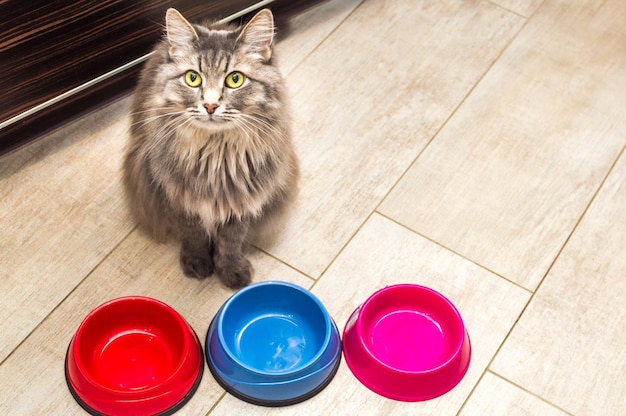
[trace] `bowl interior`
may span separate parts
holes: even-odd
[[[173,309],[153,299],[141,298],[122,298],[102,305],[91,313],[80,326],[76,334],[77,362],[83,374],[102,388],[118,391],[136,391],[155,387],[172,376],[180,365],[189,346],[187,340],[189,335],[186,323]]]
[[[218,322],[218,335],[224,349],[233,360],[248,370],[263,374],[282,374],[295,372],[304,369],[321,355],[330,338],[331,325],[329,316],[319,301],[303,289],[293,285],[281,284],[256,284],[242,290],[229,299],[224,306]]]
[[[453,357],[460,349],[464,339],[464,327],[458,311],[445,297],[430,289],[413,285],[398,285],[381,290],[365,302],[361,310],[358,330],[366,348],[380,362],[399,371],[416,372],[429,371],[441,366]]]

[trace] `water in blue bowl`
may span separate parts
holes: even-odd
[[[329,335],[330,319],[319,301],[299,287],[283,284],[252,286],[242,291],[227,302],[222,312],[221,332],[225,348],[231,352],[233,358],[249,369],[261,373],[276,374],[297,371],[313,361],[322,351]]]

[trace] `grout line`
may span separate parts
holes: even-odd
[[[580,215],[578,219],[565,239],[547,270],[537,285],[533,293],[532,297],[534,297],[550,272],[556,262],[560,257],[562,253],[586,216],[591,207],[604,186],[608,178],[614,170],[618,162],[624,154],[626,150],[626,145],[624,145],[620,151],[591,197],[588,203]]]
[[[261,248],[255,245],[250,244],[250,246],[261,252],[292,270],[315,282],[317,279],[305,272],[277,257],[268,251]]]
[[[318,278],[315,280],[320,280],[332,266],[337,260],[345,250],[349,244],[353,241],[354,237],[361,231],[364,226],[369,220],[373,214],[372,212],[367,215],[363,221],[355,229],[346,240],[340,247],[335,254],[328,263],[321,271]]]
[[[472,388],[466,397],[456,414],[456,416],[460,416],[469,400],[472,397],[478,386],[482,381],[485,375],[488,370],[487,367],[486,367],[472,387]]]
[[[221,395],[215,402],[208,411],[205,415],[205,416],[209,416],[217,407],[226,396],[227,392],[225,390]]]
[[[486,0],[486,1],[494,6],[495,6],[510,13],[525,19],[529,19],[534,13],[541,5],[543,2],[538,5],[535,9],[535,10],[531,12],[530,16],[526,16],[516,11],[497,3],[493,0]]]
[[[468,262],[513,285],[532,295],[532,290],[529,289],[516,282],[493,270],[458,252],[423,234],[417,231],[412,229],[390,217],[376,210],[375,213],[409,231],[414,234],[419,236],[462,259]]]
[[[479,384],[482,380],[487,372],[490,371],[490,367],[508,338],[528,307],[533,297],[532,293],[528,301],[522,308],[516,319],[498,347],[485,367],[482,373],[477,381],[474,385],[462,404],[457,413],[457,416],[460,416],[461,412],[468,402],[476,390]]]
[[[362,230],[365,225],[376,212],[374,209],[373,211],[369,213],[361,223],[351,234],[328,263],[322,270],[320,274],[315,283],[317,283],[333,265],[345,250],[349,244],[353,241],[354,237]],[[314,284],[311,289],[316,285]]]
[[[542,402],[551,406],[552,407],[557,409],[567,415],[572,416],[574,415],[561,407],[545,399],[533,392],[523,387],[501,375],[497,373],[492,370],[487,370],[484,374],[489,373],[505,382],[510,384],[516,387],[526,393],[534,397]]]

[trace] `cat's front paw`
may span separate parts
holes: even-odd
[[[221,281],[228,287],[237,289],[246,286],[251,282],[252,270],[252,266],[249,260],[242,255],[237,256],[230,256],[216,260],[215,272]]]
[[[189,253],[181,250],[180,257],[180,261],[181,267],[185,275],[189,277],[202,279],[211,276],[215,269],[213,260],[210,255],[199,255],[195,253]]]

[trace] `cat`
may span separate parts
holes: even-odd
[[[273,58],[274,20],[270,9],[261,10],[244,26],[190,24],[177,10],[169,8],[166,13],[166,26],[164,36],[142,70],[131,106],[130,139],[123,166],[123,181],[130,208],[141,229],[160,242],[173,238],[180,241],[180,264],[185,275],[200,278],[216,275],[227,287],[236,288],[247,285],[251,280],[252,270],[250,261],[244,255],[244,247],[249,229],[283,206],[293,196],[298,176],[298,162],[292,141],[283,80]]]

